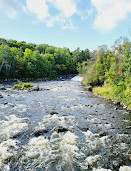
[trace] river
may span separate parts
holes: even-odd
[[[110,101],[94,96],[91,92],[85,91],[80,82],[82,78],[78,77],[72,78],[74,79],[59,81],[50,81],[33,83],[34,85],[38,85],[45,90],[41,91],[32,91],[32,92],[13,90],[10,84],[5,84],[6,90],[1,90],[0,92],[4,98],[0,98],[0,171],[131,171],[131,116],[130,112],[123,108],[114,104]]]

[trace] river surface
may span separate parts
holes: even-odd
[[[6,90],[0,90],[0,93],[4,96],[0,100],[0,171],[131,171],[131,119],[130,112],[116,105],[111,102],[95,96],[91,92],[85,91],[80,82],[82,80],[78,77],[71,80],[59,81],[52,81],[32,83],[38,85],[45,90],[41,91],[34,91],[30,92],[11,89],[11,85],[5,85]]]

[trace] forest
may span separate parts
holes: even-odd
[[[49,44],[41,44],[37,45],[32,43],[27,43],[23,41],[19,42],[15,40],[8,40],[1,38],[0,39],[0,80],[10,79],[32,79],[45,78],[49,78],[53,79],[60,75],[65,75],[74,74],[78,73],[77,70],[78,65],[90,58],[90,54],[89,49],[81,50],[78,47],[75,51],[71,51],[67,48],[59,48],[52,46],[47,45]]]
[[[109,99],[114,99],[122,103],[130,108],[131,108],[131,42],[128,38],[124,37],[119,37],[121,38],[117,39],[112,47],[112,51],[111,49],[110,51],[106,45],[101,46],[96,50],[92,52],[91,53],[91,60],[87,60],[87,61],[80,64],[78,69],[80,74],[82,74],[84,78],[82,83],[86,86],[92,86],[93,88],[93,92],[101,96],[103,96]]]

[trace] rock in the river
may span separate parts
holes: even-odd
[[[44,134],[49,132],[49,130],[42,129],[44,130],[39,130],[35,131],[34,136],[38,137]]]
[[[120,102],[116,100],[112,100],[114,104],[118,105],[122,105],[121,104]]]
[[[85,104],[86,108],[87,107],[91,106],[89,104]]]
[[[126,129],[131,129],[131,126],[127,126]]]
[[[6,88],[5,87],[1,87],[0,90],[6,90]]]
[[[101,120],[106,120],[106,118],[102,117],[101,116]]]
[[[86,104],[84,105],[87,107],[92,107],[94,105]]]
[[[33,86],[31,90],[32,91],[39,91],[40,89],[38,85],[37,86]]]
[[[49,115],[53,115],[58,114],[57,112],[53,111],[49,113],[51,114]]]
[[[67,132],[69,130],[67,128],[61,127],[55,127],[54,130],[55,131],[58,133]]]
[[[88,91],[92,91],[92,87],[91,86],[89,87],[85,87],[84,90]]]
[[[3,105],[7,105],[8,103],[9,102],[4,102]]]
[[[86,131],[90,129],[87,127],[79,127],[78,125],[78,128],[82,131],[86,132]]]
[[[100,137],[107,136],[108,133],[106,132],[102,132],[101,134],[100,132]]]
[[[0,92],[0,98],[3,98],[3,96]]]
[[[47,90],[47,91],[51,89],[45,88],[41,90]]]

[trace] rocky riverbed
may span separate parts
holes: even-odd
[[[88,171],[131,171],[131,116],[130,112],[118,105],[114,105],[111,101],[107,101],[101,98],[94,96],[91,92],[85,91],[80,82],[82,78],[76,77],[71,80],[38,82],[32,84],[35,86],[38,84],[42,91],[31,91],[31,92],[19,90],[14,90],[10,87],[14,84],[3,84],[6,89],[0,90],[0,171],[68,171]]]

